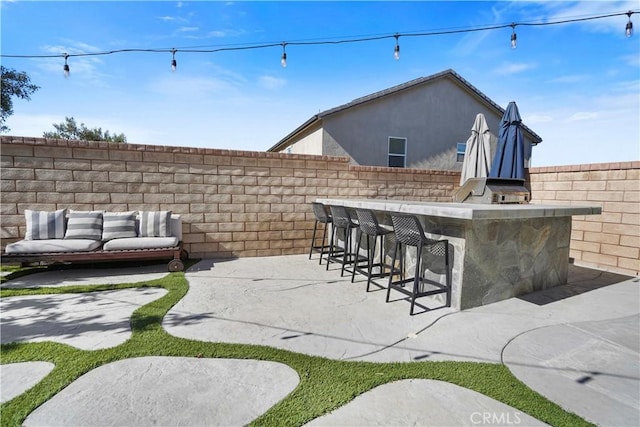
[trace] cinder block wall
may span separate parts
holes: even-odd
[[[182,215],[185,247],[195,257],[257,256],[302,253],[307,250],[313,227],[313,218],[309,203],[319,197],[359,197],[429,201],[449,201],[452,190],[458,186],[459,172],[396,169],[350,165],[346,158],[273,153],[57,140],[0,136],[1,165],[0,232],[3,246],[24,236],[24,209],[52,210],[63,208],[82,210],[101,209],[115,211],[146,210],[171,210]],[[597,205],[603,209],[602,215],[573,217],[571,256],[579,264],[634,275],[640,271],[640,162],[531,168],[530,173],[534,203]]]
[[[585,204],[602,207],[602,215],[581,216],[573,217],[570,254],[576,264],[614,271],[631,275],[638,275],[640,271],[640,161],[630,162],[530,168],[533,203],[569,204]]]
[[[450,194],[459,181],[459,173],[442,171],[422,171],[372,167],[350,166],[347,158],[273,153],[57,140],[1,136],[0,141],[1,166],[0,223],[2,246],[19,239],[25,232],[24,209],[51,210],[59,209],[124,211],[143,210],[169,210],[182,215],[184,247],[195,257],[261,256],[303,253],[308,250],[314,222],[309,203],[319,197],[359,197],[407,199],[425,201],[450,201]]]

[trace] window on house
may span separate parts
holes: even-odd
[[[462,163],[464,160],[466,148],[466,143],[457,143],[456,162]]]
[[[388,166],[391,167],[398,167],[402,168],[406,167],[406,148],[407,138],[389,137],[389,143]]]

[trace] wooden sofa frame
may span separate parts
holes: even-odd
[[[181,241],[177,247],[142,249],[114,250],[105,251],[101,249],[83,252],[59,252],[8,254],[2,253],[0,260],[1,264],[17,264],[26,265],[36,263],[88,263],[114,261],[125,261],[136,260],[143,261],[169,259],[168,268],[169,272],[184,271],[184,265],[183,260],[189,259],[187,251],[183,249]]]

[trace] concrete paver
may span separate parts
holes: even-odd
[[[357,397],[353,401],[334,411],[310,422],[305,426],[468,426],[486,425],[499,426],[545,426],[546,424],[522,412],[479,393],[449,383],[433,380],[413,379],[389,383],[378,387]]]
[[[258,344],[335,359],[378,361],[454,360],[500,363],[503,348],[514,337],[528,330],[561,323],[622,317],[638,313],[639,293],[637,283],[625,282],[542,305],[516,298],[459,312],[446,307],[409,317],[409,303],[403,299],[385,303],[385,291],[365,292],[365,281],[360,277],[352,284],[349,276],[341,278],[336,265],[328,271],[303,256],[296,256],[242,259],[212,263],[204,261],[185,274],[191,286],[189,292],[165,317],[164,326],[169,333],[180,337],[218,342]]]
[[[2,315],[0,326],[0,342],[5,343],[17,341],[24,342],[33,342],[52,341],[70,345],[85,350],[92,350],[113,347],[123,343],[131,336],[130,318],[133,312],[140,307],[165,295],[168,291],[158,288],[137,288],[132,289],[74,294],[44,295],[10,297],[0,299],[0,311]]]
[[[25,421],[26,426],[58,425],[69,426],[183,426],[246,425],[284,397],[297,386],[299,379],[297,373],[288,366],[274,362],[247,360],[219,360],[178,357],[143,357],[117,361],[92,370],[75,381],[29,415]]]
[[[36,384],[50,372],[56,366],[52,363],[46,362],[22,362],[0,365],[0,403],[8,401],[21,394]]]
[[[524,382],[567,409],[601,425],[640,425],[639,404],[638,344],[639,280],[583,272],[573,284],[460,312],[444,308],[409,317],[409,302],[400,299],[385,304],[385,291],[365,292],[365,282],[358,276],[353,284],[347,276],[342,279],[335,265],[329,271],[302,255],[298,256],[202,261],[185,273],[190,285],[189,293],[167,314],[162,324],[172,335],[204,341],[259,344],[342,360],[393,361],[456,360],[504,363]],[[64,425],[183,424],[238,425],[250,422],[293,389],[299,379],[291,380],[291,369],[275,363],[236,360],[230,377],[226,359],[142,358],[114,362],[87,373],[30,415],[27,424],[42,424],[44,420],[58,420]],[[101,292],[88,294],[17,297],[0,299],[2,342],[51,340],[89,349],[111,347],[127,340],[129,318],[134,309],[161,296],[165,290],[145,289]],[[310,424],[314,425],[389,424],[493,425],[506,424],[532,425],[536,423],[517,411],[476,393],[447,383],[423,380],[410,380],[380,386]],[[150,270],[100,276],[101,270],[74,270],[61,276],[42,274],[22,278],[18,286],[62,285],[96,283],[130,283],[160,277],[167,273]],[[245,400],[226,390],[226,383],[234,384],[236,377],[254,391],[259,409],[248,408]],[[162,399],[177,399],[182,406],[189,392],[195,393],[192,412],[179,418],[169,409],[177,406]],[[266,376],[266,381],[284,385],[271,395],[249,378]],[[219,415],[212,415],[200,406],[200,393],[214,400]],[[17,381],[6,374],[9,365],[2,365],[2,389]],[[126,415],[103,409],[121,406],[131,409]],[[90,401],[102,402],[100,406],[87,411],[81,408]],[[105,392],[110,377],[120,378]],[[438,307],[438,302],[425,300],[429,306]],[[608,413],[602,405],[612,406]]]
[[[87,269],[74,267],[67,269],[54,269],[17,278],[3,284],[3,288],[59,287],[62,286],[75,286],[98,285],[129,283],[134,283],[159,279],[167,275],[167,270],[166,265],[155,264],[134,267]]]
[[[634,427],[640,424],[640,348],[638,341],[640,334],[640,316],[636,315],[616,319],[564,324],[545,327],[522,334],[508,344],[504,352],[504,362],[515,375],[529,386],[566,409],[573,412],[598,425],[627,426]]]

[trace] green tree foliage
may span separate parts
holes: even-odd
[[[24,72],[20,72],[0,66],[1,70],[1,101],[0,124],[0,132],[6,132],[10,130],[5,124],[6,120],[13,114],[13,97],[29,100],[32,93],[40,88],[31,82],[29,76]]]
[[[103,132],[102,128],[89,128],[83,123],[77,124],[75,118],[71,117],[65,117],[65,122],[57,124],[52,124],[56,131],[46,132],[42,135],[46,138],[65,139],[70,140],[103,141],[118,143],[127,143],[127,138],[123,133],[117,134],[111,134],[107,129]]]

